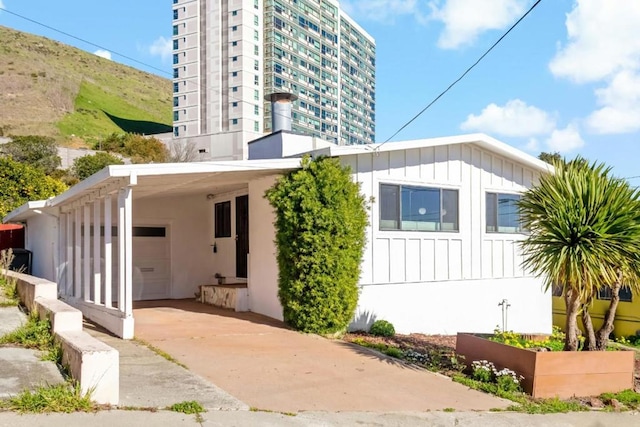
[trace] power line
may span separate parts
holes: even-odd
[[[133,62],[144,66],[173,78],[173,74],[167,71],[123,54],[117,51],[95,43],[33,19],[9,10],[1,6],[0,5],[0,10],[32,23],[43,27],[99,49],[108,51],[111,53]],[[191,79],[185,79],[184,81],[196,86],[200,89],[204,90],[208,89],[221,95],[223,92],[214,88],[206,86]],[[257,106],[253,103],[236,97],[230,94],[226,94],[232,101],[236,101],[247,104],[251,106]],[[331,136],[325,132],[320,132],[321,135],[324,135],[328,138],[337,140],[337,136]],[[257,105],[259,109],[264,113],[265,109],[261,101]],[[286,117],[284,115],[271,111],[271,114],[276,114],[282,117]],[[268,120],[268,118],[263,118],[263,120]]]
[[[488,49],[479,57],[477,61],[470,66],[463,74],[454,81],[443,91],[438,95],[425,107],[417,114],[406,123],[397,131],[380,145],[375,148],[379,148],[388,142],[403,130],[426,111],[428,109],[451,89],[460,81],[477,65],[522,21],[542,0],[537,0],[506,32]]]

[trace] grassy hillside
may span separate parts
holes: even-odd
[[[82,140],[89,144],[111,133],[124,131],[149,134],[171,131],[172,97],[170,80],[166,79],[131,68],[49,39],[17,31],[0,26],[0,126],[0,133],[21,135],[32,134],[53,136],[61,143]]]

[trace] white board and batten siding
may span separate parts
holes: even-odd
[[[551,327],[551,298],[541,290],[541,281],[524,272],[518,241],[524,237],[520,234],[486,233],[485,216],[485,192],[519,193],[529,188],[537,177],[537,172],[527,166],[502,157],[471,143],[436,146],[344,156],[342,162],[350,166],[364,196],[373,198],[360,283],[361,293],[353,329],[364,328],[375,319],[390,320],[399,332],[415,332],[453,334],[460,331],[491,332],[502,320],[501,308],[497,305],[503,299],[509,300],[508,326],[521,332],[548,332]],[[379,229],[380,203],[380,183],[410,185],[458,190],[459,232],[411,231],[383,231]]]

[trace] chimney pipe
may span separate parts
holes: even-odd
[[[278,93],[274,93],[265,96],[265,100],[271,101],[272,132],[285,131],[291,131],[292,127],[292,102],[296,100],[297,96],[291,93],[279,92]]]

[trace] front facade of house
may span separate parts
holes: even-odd
[[[282,320],[282,308],[277,298],[278,270],[275,255],[274,213],[263,195],[282,174],[299,167],[300,158],[269,159],[269,141],[261,139],[260,159],[244,161],[110,166],[57,197],[47,201],[31,202],[9,214],[5,220],[27,224],[27,248],[34,252],[33,275],[58,282],[60,297],[122,338],[134,336],[133,302],[137,300],[193,298],[201,285],[216,283],[216,275],[225,277],[225,283],[247,284],[248,310]],[[375,318],[392,321],[398,332],[454,333],[458,331],[489,332],[502,323],[502,307],[507,308],[507,328],[526,333],[551,331],[551,296],[542,292],[542,282],[523,271],[517,242],[521,237],[513,201],[547,168],[542,162],[482,134],[395,143],[377,147],[327,147],[314,150],[315,155],[338,156],[345,165],[350,165],[364,195],[372,198],[366,248],[363,258],[359,304],[352,328],[366,328]],[[278,154],[295,152],[295,148],[276,148]]]

